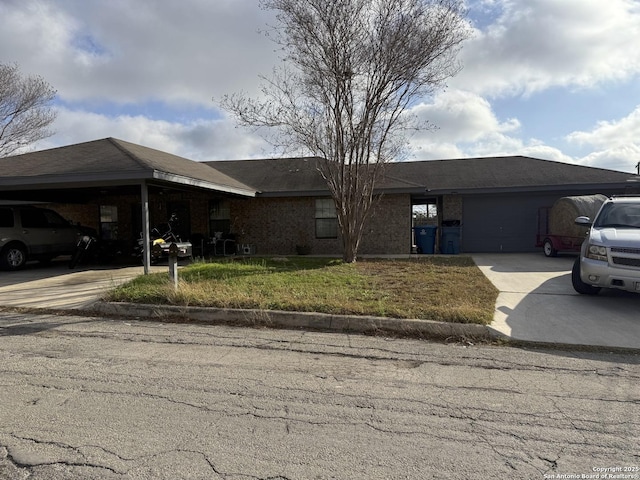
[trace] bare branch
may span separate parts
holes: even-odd
[[[374,202],[376,185],[384,174],[384,164],[395,159],[406,142],[406,132],[412,128],[422,128],[412,117],[402,114],[419,99],[430,95],[461,68],[455,58],[462,43],[471,33],[466,21],[463,0],[262,0],[262,7],[276,11],[279,24],[270,37],[284,49],[284,67],[276,69],[270,79],[264,78],[262,99],[250,99],[243,95],[226,96],[222,106],[235,115],[241,125],[274,129],[283,145],[294,146],[324,159],[319,168],[335,201],[344,248],[344,260],[354,261],[365,221]]]
[[[0,64],[0,157],[8,156],[21,148],[31,144],[52,134],[48,129],[49,126],[57,116],[50,106],[57,92],[42,78],[38,76],[22,77],[17,66]]]

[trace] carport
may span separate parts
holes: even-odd
[[[164,152],[112,138],[107,138],[84,143],[9,157],[0,160],[4,166],[0,170],[0,200],[7,201],[89,204],[101,195],[129,196],[139,199],[141,207],[142,231],[145,246],[143,260],[145,275],[150,271],[150,229],[149,194],[170,191],[202,191],[226,195],[245,197],[253,197],[257,194],[254,189],[218,171],[213,167]]]

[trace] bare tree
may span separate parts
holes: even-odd
[[[17,65],[10,65],[0,64],[0,157],[11,155],[15,151],[36,141],[48,137],[52,134],[48,129],[49,126],[57,116],[50,106],[57,92],[42,78],[38,76],[23,77],[20,73]]]
[[[335,203],[343,247],[343,259],[347,262],[355,262],[365,223],[377,196],[375,188],[383,175],[385,163],[397,159],[406,145],[406,135],[410,128],[425,128],[405,111],[420,99],[431,94],[460,69],[456,56],[463,40],[469,36],[470,29],[465,19],[463,0],[262,0],[262,7],[276,12],[278,23],[269,34],[284,50],[284,66],[275,69],[272,78],[263,77],[262,98],[253,100],[242,93],[224,96],[223,107],[235,115],[242,126],[273,127],[280,145],[323,158],[318,168],[325,179]]]

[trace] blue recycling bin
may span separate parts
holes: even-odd
[[[414,231],[416,244],[417,248],[417,252],[423,254],[435,254],[435,243],[437,227],[435,226],[426,226],[418,226],[414,227]]]
[[[459,254],[460,250],[460,227],[442,227],[440,249],[442,254]]]

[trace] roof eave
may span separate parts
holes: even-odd
[[[264,198],[291,197],[316,197],[329,196],[330,194],[329,190],[306,190],[304,191],[301,190],[297,191],[263,191],[257,192],[259,197]]]
[[[570,184],[548,185],[520,186],[464,188],[466,187],[426,190],[430,194],[436,195],[455,194],[496,194],[519,193],[525,193],[560,192],[569,190],[590,192],[612,190],[623,190],[631,188],[640,188],[640,183],[628,182],[604,183],[590,183]]]
[[[37,190],[48,189],[52,187],[59,188],[78,188],[96,186],[139,184],[142,180],[154,178],[147,172],[129,172],[123,172],[111,173],[103,175],[88,174],[42,175],[26,177],[10,177],[0,178],[0,190]]]
[[[325,197],[331,195],[330,191],[328,189],[299,190],[277,191],[264,191],[258,192],[260,197],[266,198],[273,197]],[[374,192],[376,195],[383,194],[424,194],[426,191],[425,187],[404,187],[388,188],[383,187],[379,188],[376,188]]]
[[[255,197],[257,192],[251,189],[227,185],[218,184],[204,180],[158,171],[154,171],[153,176],[154,179],[199,188],[232,194],[249,197]]]

